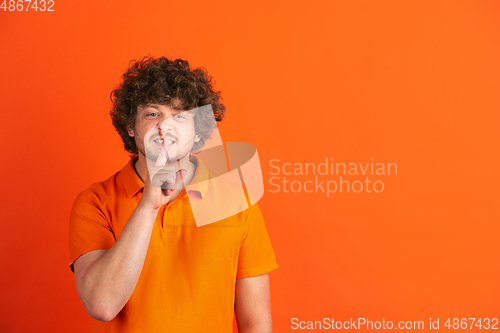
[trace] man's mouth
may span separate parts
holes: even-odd
[[[168,146],[171,146],[175,144],[177,142],[173,139],[169,138],[158,138],[152,141],[160,145],[163,145],[164,139]]]

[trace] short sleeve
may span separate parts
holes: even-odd
[[[267,232],[262,214],[257,204],[255,204],[244,212],[246,231],[241,245],[238,262],[237,278],[242,278],[260,275],[267,273],[279,267],[276,261],[275,255]]]
[[[93,250],[108,249],[115,243],[116,239],[108,220],[102,210],[102,208],[95,194],[89,188],[78,195],[74,203],[70,214],[69,225],[70,270],[73,271],[73,263],[82,255]]]

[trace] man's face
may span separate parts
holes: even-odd
[[[189,155],[193,147],[194,143],[200,141],[200,136],[196,134],[194,120],[195,111],[179,111],[174,109],[168,105],[156,104],[138,105],[135,128],[128,130],[129,135],[134,138],[139,152],[153,162],[157,160],[159,153],[162,148],[168,151],[168,157],[167,164],[180,160]]]

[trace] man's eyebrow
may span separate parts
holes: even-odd
[[[190,109],[188,110],[178,110],[177,113],[195,114],[193,113],[195,113],[195,109]]]
[[[151,104],[147,104],[146,106],[145,104],[143,108],[145,109],[149,108],[153,108],[157,110],[159,110],[159,107],[157,105]]]

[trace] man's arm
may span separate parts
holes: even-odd
[[[147,173],[143,195],[137,207],[129,219],[120,236],[109,250],[97,250],[86,253],[78,258],[73,265],[74,269],[77,291],[88,312],[93,318],[103,321],[110,321],[117,315],[128,301],[134,291],[143,267],[158,209],[169,201],[160,188],[153,186],[148,173]],[[166,173],[160,176],[173,183],[172,173]],[[180,173],[180,181],[185,174]]]
[[[237,279],[235,291],[235,311],[238,328],[239,333],[272,333],[272,324],[270,300],[269,273],[257,276]]]
[[[138,206],[128,221],[122,233],[113,246],[108,250],[98,250],[89,252],[81,256],[75,261],[74,266],[76,285],[78,293],[89,314],[95,319],[103,321],[110,321],[118,314],[133,293],[143,267],[157,211]]]

